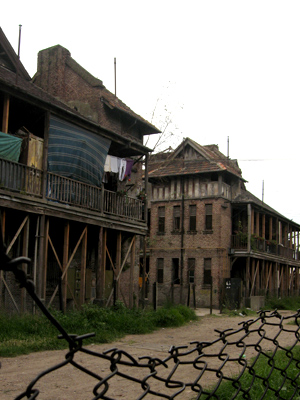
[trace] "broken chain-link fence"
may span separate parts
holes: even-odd
[[[151,356],[136,358],[124,351],[116,348],[100,353],[83,346],[84,340],[94,335],[93,333],[80,336],[68,334],[53,316],[36,295],[34,286],[19,266],[30,261],[22,256],[11,261],[3,250],[0,256],[0,269],[13,272],[20,285],[25,288],[36,304],[60,333],[60,338],[67,341],[69,347],[64,360],[39,374],[15,400],[39,398],[39,381],[47,378],[48,374],[66,366],[70,365],[93,378],[94,383],[89,393],[84,393],[82,398],[115,400],[115,387],[130,383],[131,399],[220,399],[300,399],[300,354],[298,350],[299,338],[299,311],[292,315],[284,317],[277,312],[260,311],[256,318],[244,321],[234,329],[219,331],[217,339],[207,342],[195,341],[185,346],[172,346],[164,359]],[[79,354],[97,358],[102,368],[89,368],[78,358]],[[289,346],[283,345],[287,337]]]

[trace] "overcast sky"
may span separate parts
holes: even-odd
[[[22,24],[21,47],[21,61],[32,77],[36,71],[37,54],[39,50],[58,44],[68,49],[75,60],[92,74],[102,80],[107,89],[114,92],[114,57],[117,61],[117,96],[136,112],[160,128],[173,133],[164,146],[174,148],[181,142],[183,137],[189,137],[201,144],[218,144],[221,151],[227,156],[229,137],[229,156],[237,160],[247,182],[246,188],[261,199],[264,180],[264,201],[286,217],[300,223],[299,197],[300,193],[298,160],[299,156],[300,106],[300,1],[252,0],[246,1],[146,0],[92,1],[76,2],[67,0],[53,1],[15,0],[1,5],[0,25],[16,52],[18,48],[19,25]]]

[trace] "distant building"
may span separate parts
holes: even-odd
[[[148,247],[149,267],[149,298],[153,302],[152,287],[155,283],[158,305],[170,300],[179,303],[201,306],[209,306],[212,298],[212,305],[218,307],[227,302],[236,307],[242,304],[250,305],[250,301],[254,296],[299,294],[299,235],[300,225],[287,219],[247,191],[241,171],[236,161],[228,158],[221,153],[216,145],[202,146],[187,137],[174,151],[151,155],[149,165],[149,181],[151,185],[149,204],[151,211],[149,243]]]
[[[0,159],[0,207],[3,234],[8,253],[12,257],[24,255],[31,257],[32,263],[26,272],[36,285],[37,292],[47,306],[61,304],[63,308],[79,306],[87,301],[96,300],[101,304],[112,304],[114,283],[117,297],[130,307],[140,297],[139,276],[139,242],[135,238],[147,235],[147,226],[143,199],[136,197],[141,189],[141,178],[142,170],[138,160],[144,157],[147,162],[149,149],[143,145],[143,136],[157,133],[158,129],[135,113],[120,100],[106,89],[101,81],[93,76],[72,59],[69,51],[61,46],[55,46],[40,52],[38,58],[38,71],[32,80],[0,28]],[[24,291],[18,288],[11,273],[0,274],[0,308],[19,311],[32,310],[33,306]]]

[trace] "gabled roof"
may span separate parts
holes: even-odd
[[[1,66],[15,73],[19,73],[17,74],[23,77],[22,78],[28,81],[32,80],[31,79],[30,75],[28,73],[21,62],[18,57],[7,38],[6,37],[3,31],[0,26],[0,66]]]
[[[238,177],[243,180],[240,169],[236,160],[232,160],[228,158],[222,153],[219,150],[217,145],[211,145],[201,146],[190,138],[186,138],[173,152],[169,153],[151,155],[149,165],[149,178],[161,178],[171,176],[190,175],[201,174],[205,173],[226,171]]]

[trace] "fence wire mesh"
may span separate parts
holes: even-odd
[[[41,372],[15,400],[39,398],[39,382],[55,371],[69,365],[92,377],[95,381],[90,393],[84,393],[82,398],[113,400],[116,387],[130,384],[130,399],[191,399],[300,399],[300,353],[298,349],[299,339],[299,327],[300,309],[292,315],[283,317],[276,311],[260,311],[257,317],[241,322],[235,329],[219,330],[217,339],[207,342],[198,340],[182,346],[172,346],[164,359],[146,355],[138,358],[121,349],[113,348],[107,351],[100,353],[83,346],[84,340],[94,335],[93,333],[80,336],[68,334],[37,297],[32,281],[27,280],[26,275],[18,266],[30,261],[23,257],[11,260],[3,253],[0,257],[0,269],[13,272],[19,281],[49,320],[60,332],[60,339],[68,341],[69,349],[60,363]],[[85,364],[79,354],[89,357],[96,357],[101,365],[96,371]]]

